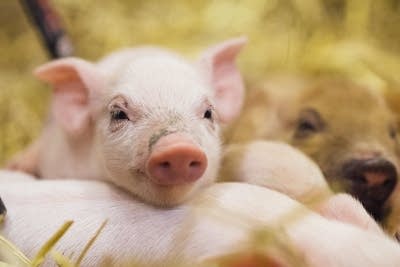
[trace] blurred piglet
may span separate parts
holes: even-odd
[[[158,205],[175,205],[187,199],[198,189],[214,181],[216,177],[220,160],[220,124],[229,122],[240,113],[244,91],[242,78],[234,62],[238,53],[246,42],[246,38],[237,38],[221,43],[206,50],[197,63],[193,64],[176,54],[159,48],[149,47],[123,50],[112,54],[96,64],[77,58],[69,58],[53,61],[36,69],[35,74],[39,79],[53,85],[52,118],[45,128],[40,138],[27,150],[9,164],[9,168],[29,172],[43,178],[64,178],[108,180],[129,191],[146,201]]]
[[[261,140],[255,140],[247,143],[239,144],[231,144],[226,147],[223,156],[219,177],[221,181],[231,181],[244,182],[261,186],[280,192],[303,204],[324,216],[324,217],[349,223],[370,231],[382,232],[379,227],[365,210],[360,202],[349,195],[344,193],[334,194],[327,183],[319,167],[310,158],[300,151],[292,146],[282,142],[278,142]]]
[[[161,209],[148,205],[113,186],[99,181],[46,180],[27,182],[24,176],[22,182],[3,182],[0,187],[0,194],[9,211],[4,224],[1,228],[1,234],[8,239],[30,257],[35,255],[44,242],[51,236],[66,219],[76,221],[70,229],[61,239],[55,249],[64,255],[73,255],[75,261],[102,221],[108,219],[107,224],[81,263],[81,266],[100,266],[103,260],[108,259],[107,266],[190,266],[233,253],[246,251],[263,253],[271,265],[257,265],[253,264],[244,266],[266,266],[351,267],[400,266],[400,246],[380,232],[360,229],[371,220],[368,216],[362,219],[360,227],[323,218],[287,196],[276,191],[261,187],[242,183],[217,183],[208,187],[183,204],[169,209]],[[5,260],[7,255],[4,251],[0,251],[0,259]],[[53,266],[49,260],[45,266]],[[9,175],[2,173],[0,179]],[[7,262],[11,263],[11,258],[7,258]]]
[[[262,88],[254,89],[248,99],[242,116],[234,127],[233,135],[229,137],[231,142],[244,142],[254,139],[267,139],[280,140],[288,143],[299,149],[316,162],[321,169],[329,184],[334,190],[345,191],[359,199],[368,211],[377,220],[382,222],[395,204],[393,198],[398,178],[399,145],[397,135],[397,127],[395,115],[389,108],[382,93],[371,89],[360,86],[341,78],[324,78],[318,79],[301,76],[295,76],[284,75],[270,78]]]
[[[332,195],[332,193],[318,166],[302,152],[291,146],[285,143],[261,140],[255,140],[250,142],[241,144],[230,144],[225,148],[219,176],[221,181],[234,181],[245,182],[262,186],[278,191],[285,194],[294,199],[306,204],[311,204],[315,201],[320,201]]]

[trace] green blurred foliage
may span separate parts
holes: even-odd
[[[282,69],[310,72],[316,74],[323,72],[341,73],[363,83],[380,88],[384,87],[389,83],[398,83],[400,40],[400,0],[198,0],[194,1],[172,0],[167,1],[145,0],[124,0],[106,1],[84,0],[53,0],[52,2],[62,17],[65,27],[73,42],[76,55],[93,61],[117,48],[146,44],[155,44],[175,49],[193,58],[204,47],[227,38],[240,35],[248,35],[250,43],[238,61],[248,81],[260,81],[269,72]],[[11,155],[22,148],[39,133],[47,109],[50,89],[35,80],[31,74],[33,68],[48,60],[47,53],[41,45],[40,39],[16,0],[1,0],[0,5],[0,88],[0,154],[0,162],[4,162]]]

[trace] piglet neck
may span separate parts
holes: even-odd
[[[51,146],[44,146],[42,149],[39,165],[39,172],[41,177],[46,178],[55,179],[69,178],[87,180],[105,180],[103,168],[98,159],[97,151],[95,151],[95,147],[96,140],[95,136],[88,132],[87,134],[77,137],[68,136],[59,126],[53,124],[42,137],[45,143],[51,144]]]

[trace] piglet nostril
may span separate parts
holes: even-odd
[[[392,182],[391,180],[387,180],[382,184],[385,186],[389,186],[393,183]]]
[[[192,161],[191,163],[190,161],[189,167],[200,167],[202,163],[198,161]]]
[[[166,162],[162,162],[159,164],[161,168],[167,169],[171,167],[171,164],[169,162],[165,161]]]

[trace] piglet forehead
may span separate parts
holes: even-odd
[[[116,76],[112,88],[116,93],[124,95],[129,98],[135,103],[146,103],[147,106],[173,106],[175,107],[191,105],[201,102],[211,91],[198,71],[188,62],[175,56],[170,56],[169,54],[154,55],[145,55],[129,62],[121,69],[120,74]]]

